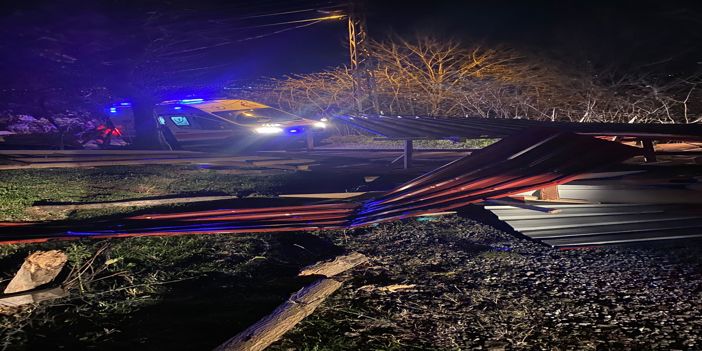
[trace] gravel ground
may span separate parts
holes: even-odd
[[[565,251],[552,249],[470,220],[454,217],[425,222],[412,221],[403,224],[384,225],[348,235],[338,234],[333,239],[350,250],[357,250],[371,257],[371,265],[355,271],[343,288],[283,340],[274,346],[278,349],[490,349],[541,349],[564,350],[600,349],[702,349],[702,266],[698,247],[657,249],[647,248],[607,248]]]

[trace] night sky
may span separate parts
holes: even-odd
[[[574,1],[570,0],[542,1],[538,0],[522,1],[447,1],[437,0],[421,5],[404,6],[404,1],[390,1],[370,2],[369,29],[374,36],[381,37],[392,31],[405,35],[415,33],[435,33],[439,36],[456,38],[465,42],[490,45],[503,45],[536,54],[541,54],[566,60],[588,60],[600,65],[616,65],[624,69],[638,70],[642,69],[675,72],[690,72],[699,71],[702,63],[702,1],[653,1],[645,0],[623,1]],[[659,62],[667,64],[650,65]]]
[[[500,45],[569,62],[588,62],[596,66],[615,66],[619,70],[678,76],[698,72],[702,66],[702,2],[650,1],[428,1],[427,2],[387,1],[368,1],[364,4],[370,37],[380,39],[393,35],[409,36],[418,33],[428,33],[473,44]],[[240,20],[247,16],[303,9],[332,7],[344,3],[337,1],[280,1],[274,0],[221,2],[206,0],[194,2],[181,0],[157,1],[104,0],[93,2],[23,2],[7,8],[0,17],[0,29],[5,40],[0,45],[3,55],[0,70],[3,87],[27,84],[36,67],[48,67],[57,61],[40,45],[46,45],[45,33],[64,34],[80,26],[60,44],[52,44],[51,49],[69,53],[75,62],[58,62],[61,68],[86,73],[97,84],[101,80],[94,77],[116,72],[121,60],[140,56],[142,43],[111,48],[94,49],[111,41],[142,40],[147,36],[127,36],[123,33],[139,33],[139,20],[153,12],[186,13],[192,26],[169,24],[186,35],[196,33],[211,20],[232,19],[231,30],[225,34],[238,39],[272,32],[267,26],[238,33],[236,29],[283,21],[311,18],[321,14],[311,12]],[[329,21],[258,39],[244,40],[194,58],[197,67],[216,62],[214,75],[200,77],[217,85],[230,80],[246,80],[317,71],[347,63],[346,26],[345,21]],[[117,58],[106,71],[101,66],[109,55]],[[215,40],[199,34],[191,37]],[[99,55],[105,56],[99,62],[94,58]]]

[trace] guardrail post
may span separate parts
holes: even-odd
[[[306,147],[307,151],[312,151],[314,148],[314,140],[313,133],[309,131],[307,131],[306,134]]]
[[[404,159],[404,169],[409,169],[411,166],[412,161],[413,145],[413,140],[409,139],[406,139],[404,143],[404,153],[403,151]]]
[[[642,144],[643,148],[643,155],[646,163],[657,162],[656,158],[655,151],[652,140],[650,139],[641,139]]]

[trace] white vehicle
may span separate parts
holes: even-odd
[[[165,100],[154,108],[154,115],[170,145],[184,148],[217,145],[236,145],[256,144],[262,142],[273,142],[287,145],[294,142],[304,142],[325,130],[326,122],[303,118],[253,101],[228,99],[205,100],[201,99]],[[115,129],[119,130],[123,139],[133,140],[135,133],[133,114],[130,103],[121,103],[109,109],[110,119]]]

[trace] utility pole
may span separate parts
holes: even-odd
[[[366,36],[364,19],[360,16],[358,6],[354,1],[351,1],[349,6],[348,23],[349,52],[350,58],[350,66],[352,82],[352,93],[356,106],[356,112],[360,114],[363,112],[363,105],[360,90],[360,71],[360,67],[365,57],[363,55],[363,48],[365,45]]]
[[[374,80],[371,70],[368,69],[370,58],[369,52],[366,44],[367,40],[365,17],[361,1],[357,0],[350,3],[348,18],[348,26],[350,66],[352,77],[352,92],[356,107],[356,112],[360,114],[364,112],[363,95],[363,89],[367,92],[369,101],[371,102],[374,112],[377,113],[378,107],[377,100],[375,95]]]

